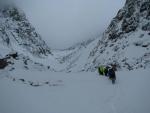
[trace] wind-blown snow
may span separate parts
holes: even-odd
[[[30,70],[26,71],[21,69],[16,71],[8,72],[4,70],[0,72],[0,113],[149,113],[150,111],[149,104],[150,106],[150,97],[149,99],[150,91],[150,81],[149,83],[150,75],[149,77],[150,70],[146,70],[126,71],[117,72],[117,81],[115,85],[112,85],[110,80],[106,77],[97,75],[99,73],[68,73],[70,74],[62,73],[54,73],[47,71],[32,71]]]

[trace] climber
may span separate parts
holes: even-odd
[[[100,75],[104,75],[107,76],[109,67],[108,66],[104,67],[106,66],[100,66],[99,68],[98,66],[98,71]]]
[[[105,72],[105,76],[108,76],[108,71],[111,67],[110,66],[106,66],[104,72]]]
[[[112,79],[112,84],[115,84],[116,76],[115,72],[116,70],[116,66],[115,65],[111,65],[111,67],[108,71],[108,76],[111,81]]]
[[[104,75],[105,73],[104,74],[105,67],[104,66],[100,66],[99,68],[98,66],[98,71],[100,75]]]

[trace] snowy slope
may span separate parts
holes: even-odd
[[[31,59],[35,59],[38,58],[42,60],[43,59],[47,57],[47,56],[52,57],[52,54],[50,48],[46,45],[45,41],[42,40],[41,36],[37,33],[35,29],[30,23],[27,19],[23,11],[12,4],[2,4],[4,5],[0,5],[0,58],[5,58],[10,54],[18,53],[18,55],[17,59],[12,59],[14,58],[8,59],[11,63],[8,68],[8,69],[12,70],[20,68],[20,67],[26,70],[29,69],[38,69],[36,70],[48,69],[54,71],[49,65],[44,65],[41,63],[35,60],[34,61]]]
[[[117,15],[112,20],[110,24],[106,30],[103,34],[103,36],[99,37],[94,40],[90,41],[86,41],[90,43],[80,43],[76,45],[62,51],[54,51],[54,58],[60,62],[60,66],[59,70],[68,72],[89,71],[95,71],[99,65],[108,65],[112,63],[117,65],[118,69],[125,70],[131,70],[141,68],[150,68],[150,11],[149,9],[150,5],[150,1],[148,0],[127,0],[124,7],[118,11]]]
[[[16,71],[0,71],[0,113],[150,113],[150,97],[149,99],[150,92],[150,81],[149,83],[150,75],[149,77],[150,70],[146,70],[126,71],[117,72],[117,83],[114,85],[112,85],[110,80],[107,77],[99,76],[98,73],[92,73],[88,72],[84,73],[54,73],[47,71],[41,71],[25,70],[19,69]]]
[[[112,21],[107,29],[104,33],[102,39],[99,40],[99,41],[90,54],[90,57],[87,64],[86,70],[95,70],[95,68],[99,65],[106,65],[111,63],[115,63],[118,67],[119,68],[126,69],[130,70],[140,68],[149,68],[150,66],[150,9],[149,11],[150,5],[150,1],[148,0],[126,0],[126,2],[125,6],[121,9],[119,11],[117,15]]]
[[[38,57],[49,55],[51,53],[50,50],[50,49],[43,40],[42,40],[40,35],[36,32],[34,27],[30,24],[25,15],[20,9],[15,6],[11,5],[3,5],[5,6],[0,6],[0,45],[3,45],[10,49],[12,51],[16,51],[20,53],[22,53],[26,55],[30,54],[35,56]],[[4,53],[0,52],[1,55]]]
[[[94,44],[95,46],[96,44],[98,40],[99,39],[92,39],[94,40],[90,39],[92,40],[88,40],[81,43],[79,43],[69,48],[62,51],[58,50],[59,51],[53,51],[54,56],[56,59],[63,67],[61,71],[70,72],[74,71],[75,72],[80,71],[84,71],[84,67],[83,67],[86,62],[86,60],[89,58],[87,58],[90,51]]]

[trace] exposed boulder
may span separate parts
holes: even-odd
[[[6,59],[4,58],[2,59],[0,59],[0,69],[4,69],[7,65],[8,67],[8,63]]]
[[[18,57],[18,53],[16,52],[17,53],[13,53],[6,55],[7,58],[11,58],[16,59]]]

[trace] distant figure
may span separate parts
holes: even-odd
[[[116,68],[113,64],[112,66],[108,71],[108,76],[111,81],[112,79],[112,84],[115,84],[116,77],[115,70],[116,72]]]
[[[108,70],[111,68],[108,66],[106,66],[105,71],[105,76],[108,76]]]

